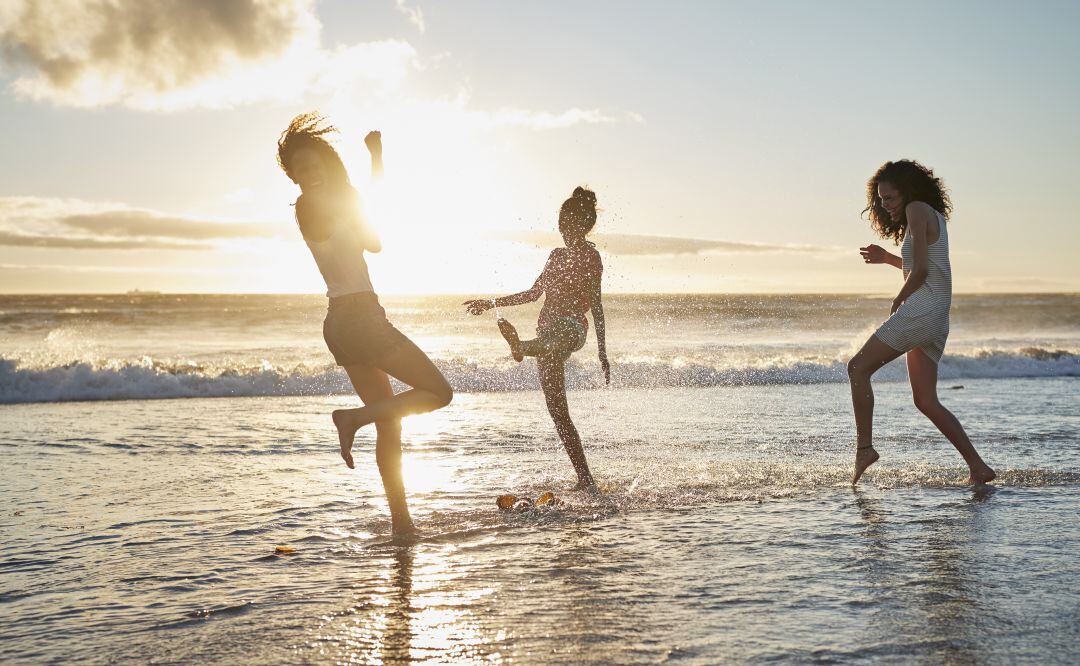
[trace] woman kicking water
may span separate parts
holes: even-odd
[[[600,361],[606,382],[610,384],[610,365],[606,355],[605,323],[601,295],[602,260],[593,244],[585,239],[596,223],[596,195],[591,191],[579,186],[561,206],[558,226],[566,246],[552,251],[542,272],[530,290],[496,299],[476,299],[465,302],[469,312],[478,315],[493,307],[518,305],[535,301],[546,293],[545,301],[538,318],[536,339],[520,340],[517,331],[506,319],[498,318],[498,325],[515,359],[520,362],[524,356],[535,356],[548,409],[553,419],[559,436],[570,458],[578,477],[577,489],[594,489],[596,484],[588,467],[579,434],[569,415],[565,386],[565,363],[574,352],[581,349],[586,341],[588,321],[584,314],[591,309],[595,326]]]
[[[857,435],[857,446],[853,485],[880,456],[871,443],[874,400],[870,378],[881,367],[905,353],[909,378],[915,404],[951,442],[967,463],[970,471],[969,484],[987,483],[995,478],[995,473],[980,457],[957,418],[938,401],[937,390],[938,364],[947,341],[952,293],[947,221],[952,205],[943,183],[931,170],[915,161],[902,160],[882,165],[867,183],[867,206],[864,210],[879,235],[902,244],[901,256],[897,256],[876,245],[861,248],[860,252],[867,264],[885,263],[903,270],[905,281],[891,308],[891,316],[869,339],[848,365]]]
[[[382,243],[363,215],[357,191],[351,184],[341,158],[325,136],[337,130],[315,114],[303,114],[293,119],[278,141],[278,161],[285,174],[302,189],[295,205],[297,223],[326,283],[329,305],[323,328],[324,338],[338,365],[343,366],[365,407],[333,411],[332,418],[338,432],[341,455],[348,467],[353,469],[352,445],[357,429],[374,422],[376,430],[376,460],[388,499],[393,533],[399,535],[413,532],[401,472],[401,417],[431,411],[450,404],[453,393],[445,378],[424,353],[388,321],[372,287],[363,252],[380,252]],[[381,134],[372,132],[364,139],[371,155],[373,176],[382,174]],[[392,376],[414,388],[394,395],[388,376]]]

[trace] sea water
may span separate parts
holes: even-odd
[[[888,299],[850,296],[609,296],[606,300],[613,386],[603,387],[593,339],[568,365],[569,401],[602,495],[570,492],[574,474],[544,408],[533,363],[512,361],[490,316],[468,317],[457,298],[384,298],[390,319],[433,357],[458,391],[450,408],[405,420],[404,477],[421,538],[409,546],[392,542],[369,431],[357,436],[355,471],[341,464],[329,411],[359,403],[320,340],[325,300],[313,296],[0,296],[0,566],[0,657],[5,661],[302,663],[317,662],[715,663],[728,661],[1075,662],[1080,655],[1080,525],[1080,297],[1073,295],[957,295],[939,389],[1000,479],[987,488],[965,488],[962,459],[912,404],[901,362],[878,374],[875,438],[882,457],[855,490],[849,485],[854,436],[844,364],[888,311]],[[502,492],[534,497],[550,489],[567,504],[510,515],[494,507]],[[536,307],[501,311],[526,335]]]

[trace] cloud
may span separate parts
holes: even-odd
[[[1017,290],[1028,291],[1042,289],[1049,291],[1075,289],[1079,286],[1077,282],[1069,282],[1064,280],[1022,276],[1011,277],[984,278],[978,281],[982,290],[987,291],[1013,291]]]
[[[118,204],[96,203],[73,199],[53,199],[26,197],[0,197],[0,246],[64,248],[71,249],[209,249],[214,247],[213,241],[236,239],[267,238],[279,236],[282,229],[281,225],[257,222],[233,222],[169,215],[149,210],[132,208]]]
[[[819,246],[770,244],[694,238],[627,234],[599,234],[596,238],[597,244],[610,253],[626,255],[669,255],[715,253],[812,253],[831,252],[835,249]]]
[[[163,274],[195,275],[200,274],[220,275],[238,272],[236,271],[224,270],[219,267],[176,267],[112,266],[91,265],[79,264],[12,264],[0,263],[0,271],[56,274],[60,273],[93,274],[136,274],[141,276]]]
[[[37,0],[8,0],[0,10],[0,56],[19,74],[11,86],[20,97],[83,108],[119,104],[134,108],[164,110],[198,107],[219,108],[258,101],[292,99],[308,90],[326,90],[344,79],[393,83],[401,78],[415,52],[409,44],[394,40],[358,44],[331,50],[320,48],[320,26],[311,0],[86,0],[82,2],[41,2]]]
[[[598,109],[586,109],[572,108],[557,114],[549,112],[528,110],[508,107],[492,112],[477,112],[484,114],[484,123],[492,127],[513,126],[536,130],[560,129],[579,124],[593,124],[614,123],[624,119],[634,122],[641,122],[641,116],[634,113],[626,113],[623,117],[608,115]]]
[[[14,232],[0,231],[0,246],[78,249],[203,249],[209,246],[204,244],[146,239],[128,240],[56,235],[42,235],[22,234]]]
[[[508,106],[492,111],[468,108],[468,97],[460,92],[455,100],[411,98],[403,85],[412,72],[437,66],[446,53],[423,60],[409,42],[394,38],[324,48],[314,0],[93,0],[53,2],[38,0],[0,0],[0,57],[12,72],[11,88],[19,98],[81,108],[120,105],[143,111],[174,111],[196,108],[218,109],[265,102],[291,103],[318,98],[322,107],[339,99],[351,99],[350,111],[391,101],[390,108],[414,103],[424,108],[426,118],[448,107],[461,113],[465,124],[482,128],[517,127],[534,130],[560,129],[576,125],[620,122],[641,123],[644,119],[635,112],[610,113],[595,109],[573,107],[560,112],[535,111]],[[422,10],[395,0],[395,6],[423,33],[425,28]]]
[[[293,229],[280,223],[218,220],[168,214],[156,211],[129,207],[122,204],[89,202],[77,199],[58,199],[27,197],[0,197],[0,246],[65,248],[70,249],[213,249],[218,241],[280,238]],[[686,237],[631,234],[594,234],[589,236],[605,254],[626,256],[667,256],[713,254],[832,254],[842,249],[824,246],[758,243]],[[496,232],[489,235],[492,239],[545,247],[559,246],[562,241],[557,233],[524,231],[520,232]],[[1027,286],[1034,286],[1035,280],[1029,278]],[[985,280],[986,288],[994,280]]]
[[[269,225],[258,223],[225,223],[164,215],[144,210],[108,210],[100,212],[70,215],[56,219],[58,223],[74,229],[100,235],[125,237],[130,236],[141,237],[150,236],[199,240],[248,237],[269,237],[277,235],[276,230]]]
[[[425,31],[425,26],[423,12],[419,7],[411,7],[405,4],[405,0],[395,0],[395,5],[398,11],[405,15],[412,24],[416,27],[422,35]]]
[[[442,145],[451,137],[459,137],[469,133],[479,133],[508,128],[519,128],[532,131],[560,130],[577,125],[593,125],[615,123],[641,124],[645,121],[636,113],[574,107],[561,111],[535,110],[511,106],[503,106],[492,110],[473,107],[469,90],[461,86],[454,94],[430,98],[403,97],[391,100],[377,98],[360,91],[346,91],[326,109],[332,117],[356,116],[362,113],[379,120],[380,125],[416,136],[423,133],[432,133]]]
[[[654,256],[700,254],[760,253],[798,253],[802,254],[833,253],[837,248],[821,246],[768,244],[685,237],[627,234],[594,234],[590,236],[599,249],[609,254],[629,256]],[[557,234],[541,232],[513,232],[494,235],[499,239],[544,246],[557,246],[563,242]]]

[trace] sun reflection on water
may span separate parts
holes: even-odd
[[[406,487],[410,494],[425,494],[448,488],[458,469],[453,460],[448,458],[437,458],[419,453],[405,453],[402,460],[402,472]]]
[[[498,647],[506,638],[505,632],[487,633],[473,610],[478,601],[494,593],[495,589],[490,587],[467,589],[461,573],[455,573],[445,548],[434,551],[422,550],[415,546],[399,546],[394,549],[388,568],[370,592],[370,598],[360,600],[353,609],[356,614],[349,623],[322,639],[343,648],[333,661],[344,663],[452,663],[502,660]]]

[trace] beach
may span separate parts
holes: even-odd
[[[0,478],[0,657],[8,662],[577,663],[861,662],[1070,663],[1078,658],[1080,551],[1080,297],[1073,295],[957,295],[952,336],[941,367],[940,399],[956,413],[999,478],[990,487],[967,488],[961,458],[913,405],[900,363],[878,373],[875,439],[882,457],[855,490],[850,483],[854,431],[843,363],[888,312],[888,299],[853,296],[617,296],[607,299],[613,387],[602,388],[593,337],[571,362],[569,403],[603,494],[572,493],[573,474],[536,389],[535,366],[511,361],[490,317],[465,317],[451,297],[383,299],[391,320],[430,353],[458,391],[450,408],[405,420],[404,478],[420,539],[406,546],[392,541],[369,431],[357,436],[355,471],[340,463],[329,411],[357,404],[319,337],[325,300],[312,296],[140,296],[0,296],[0,445],[5,459]],[[566,505],[510,514],[496,510],[495,498],[505,492],[533,498],[552,490]],[[525,331],[536,311],[523,308],[502,312]]]

